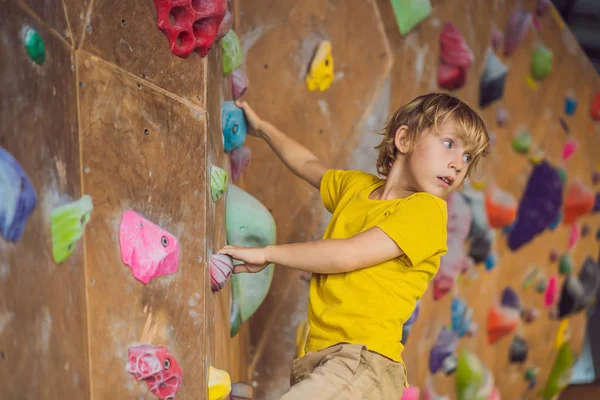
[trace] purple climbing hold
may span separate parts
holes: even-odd
[[[445,327],[443,327],[434,345],[431,350],[429,358],[429,367],[432,374],[436,373],[443,365],[446,359],[454,354],[458,345],[458,338],[456,334]]]
[[[517,293],[510,287],[506,287],[502,293],[501,299],[501,303],[503,307],[511,308],[520,311],[521,308],[520,300]]]
[[[591,232],[591,228],[589,224],[585,223],[584,223],[581,228],[581,237],[585,237]]]
[[[33,211],[37,203],[36,193],[26,173],[16,159],[9,153],[4,148],[0,147],[0,233],[7,241],[16,242],[22,235],[27,220]]]
[[[563,185],[559,173],[545,159],[535,166],[530,176],[525,190],[520,203],[516,220],[514,227],[508,236],[508,245],[511,250],[516,251],[535,237],[544,231],[556,218],[560,211],[562,204],[562,191]]]
[[[556,250],[553,249],[550,251],[549,260],[552,264],[558,260],[558,252]]]
[[[594,207],[593,205],[592,213],[594,213],[600,211],[600,192],[597,192],[595,196]]]
[[[406,342],[409,336],[411,330],[414,324],[417,320],[420,312],[420,300],[417,300],[415,308],[412,313],[408,320],[403,324],[402,337],[401,343],[406,345]]]

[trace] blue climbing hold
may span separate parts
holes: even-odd
[[[233,101],[227,101],[223,103],[222,110],[222,130],[224,142],[224,151],[228,152],[236,148],[241,147],[245,140],[247,132],[246,118],[242,109],[236,106]]]
[[[565,100],[565,114],[568,115],[574,115],[577,107],[577,103],[575,99],[573,97],[567,96]]]
[[[491,270],[496,266],[498,260],[498,256],[496,253],[492,253],[488,255],[485,260],[485,267],[486,271],[490,271]]]
[[[563,218],[562,211],[559,211],[555,220],[549,225],[548,224],[548,228],[550,231],[554,231],[559,225]]]
[[[15,242],[20,238],[23,232],[26,221],[33,211],[37,203],[37,199],[35,191],[28,177],[16,159],[4,149],[0,146],[0,233],[8,241]]]

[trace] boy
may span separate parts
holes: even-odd
[[[446,195],[459,187],[484,153],[489,141],[485,125],[479,116],[463,102],[446,94],[428,94],[417,98],[397,110],[381,133],[384,137],[378,148],[377,171],[385,179],[360,171],[329,170],[308,150],[256,115],[246,102],[236,103],[245,111],[252,133],[265,139],[288,168],[320,191],[323,204],[333,214],[322,240],[258,248],[224,247],[220,252],[245,263],[235,266],[234,273],[258,272],[271,263],[314,273],[311,278],[308,310],[309,332],[304,356],[295,360],[292,367],[291,388],[281,399],[400,399],[407,381],[405,367],[401,357],[403,347],[401,343],[402,327],[438,270],[441,256],[446,253],[447,221]]]

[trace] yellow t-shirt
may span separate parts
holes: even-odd
[[[405,252],[402,256],[370,267],[346,273],[332,274],[313,274],[310,283],[308,314],[309,330],[305,352],[317,351],[342,342],[365,345],[368,349],[398,362],[402,361],[402,325],[407,320],[438,270],[441,256],[447,251],[447,206],[443,199],[427,193],[416,193],[405,198],[389,200],[373,200],[368,197],[376,189],[386,182],[374,175],[359,171],[328,170],[323,177],[320,189],[323,205],[333,214],[323,238],[348,238],[376,226],[383,230]]]

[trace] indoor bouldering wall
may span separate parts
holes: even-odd
[[[431,283],[412,319],[406,323],[403,341],[410,385],[428,400],[436,394],[464,400],[469,389],[480,390],[480,398],[553,398],[567,383],[572,365],[582,349],[586,316],[598,290],[599,168],[600,79],[550,2],[509,0],[448,2],[438,1],[382,1],[239,2],[238,32],[244,49],[246,73],[251,84],[245,99],[266,119],[308,147],[330,167],[375,170],[375,149],[381,137],[373,134],[396,108],[424,92],[441,91],[452,93],[479,111],[493,136],[490,155],[463,190],[449,198],[449,249],[435,282]],[[258,398],[275,399],[289,388],[289,371],[306,313],[308,278],[295,271],[276,268],[270,293],[251,322],[251,360],[248,372],[256,381]],[[240,183],[270,209],[278,224],[278,243],[319,239],[329,218],[316,191],[295,177],[279,162],[266,144],[250,138],[252,161]],[[306,80],[313,57],[318,55],[329,41],[333,73],[330,86],[312,91]]]
[[[242,53],[231,29],[233,4],[224,0],[179,2],[175,7],[170,1],[47,1],[1,0],[0,85],[0,337],[0,399],[114,398],[225,399],[233,386],[239,393],[248,393],[248,326],[243,324],[233,336],[229,325],[232,306],[231,259],[215,262],[212,256],[227,243],[228,234],[225,215],[231,171],[230,158],[224,151],[221,104],[232,97],[231,80],[222,63]],[[238,205],[238,213],[246,211],[246,203]]]

